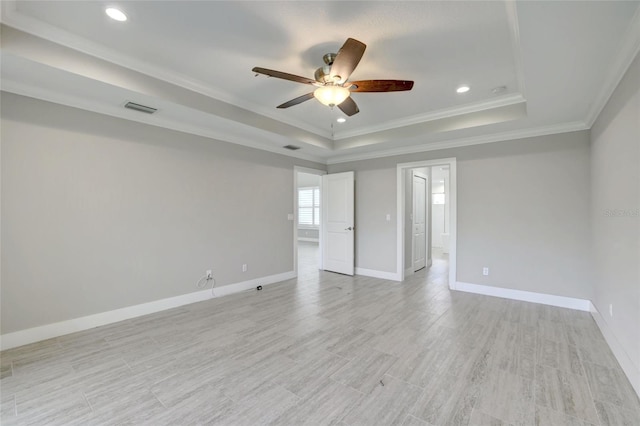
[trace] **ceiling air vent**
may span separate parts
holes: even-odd
[[[300,148],[299,146],[291,145],[287,145],[283,147],[283,148],[294,151],[297,150],[301,149]]]
[[[124,106],[126,108],[146,113],[151,114],[155,113],[158,110],[155,108],[131,102],[127,102]]]

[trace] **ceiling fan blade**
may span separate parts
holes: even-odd
[[[313,98],[314,98],[314,93],[312,92],[298,97],[282,104],[277,107],[278,108],[282,109],[291,107]]]
[[[357,105],[354,100],[350,97],[348,97],[340,104],[338,106],[342,112],[343,112],[348,116],[352,116],[359,112],[359,109]]]
[[[365,80],[361,81],[356,81],[350,82],[351,86],[349,89],[352,92],[383,92],[406,91],[411,90],[414,84],[414,81],[396,80]]]
[[[340,48],[332,65],[330,74],[332,78],[339,76],[338,83],[345,83],[360,61],[366,48],[365,44],[357,40],[350,38],[348,38],[344,45]]]
[[[306,84],[318,84],[315,80],[283,72],[258,67],[254,67],[252,70],[253,72],[266,75],[272,77],[278,78],[295,82]]]

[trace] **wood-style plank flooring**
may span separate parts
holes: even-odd
[[[441,256],[428,271],[423,270],[401,283],[366,277],[350,277],[314,270],[313,245],[301,245],[300,278],[264,287],[264,291],[252,291],[182,307],[2,352],[1,425],[96,425],[119,424],[164,425],[210,424],[233,425],[390,425],[640,425],[640,403],[589,314],[565,309],[450,291],[447,284],[447,260]]]

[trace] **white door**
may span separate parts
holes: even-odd
[[[414,271],[420,270],[426,266],[427,216],[427,179],[425,175],[414,172],[413,176],[413,263]]]
[[[322,216],[323,264],[324,270],[350,275],[354,275],[354,172],[345,172],[341,173],[322,175],[322,197],[321,204],[323,212]]]

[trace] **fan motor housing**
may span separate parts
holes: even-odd
[[[314,76],[315,80],[319,82],[320,83],[328,83],[330,80],[330,76],[331,66],[329,65],[325,65],[327,66],[320,67],[316,70]]]

